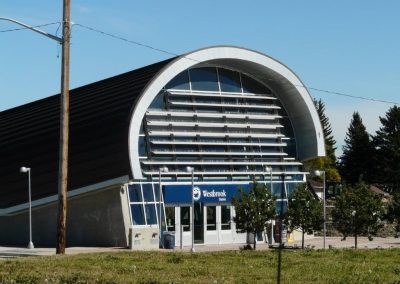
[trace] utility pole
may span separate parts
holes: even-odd
[[[70,0],[63,0],[63,37],[61,38],[43,31],[11,18],[4,17],[0,17],[0,20],[8,21],[24,27],[58,42],[62,45],[62,56],[61,79],[61,91],[60,124],[59,166],[58,185],[58,194],[59,206],[57,230],[57,239],[56,254],[65,254],[66,240],[67,207],[68,165],[68,154],[69,132],[69,78],[70,32],[71,25],[70,20]]]
[[[68,154],[69,132],[69,76],[70,42],[70,0],[63,0],[63,12],[62,31],[63,35],[62,48],[61,86],[61,102],[60,125],[60,138],[59,161],[58,188],[58,200],[59,204],[58,211],[57,238],[56,254],[65,254],[67,225],[67,198],[68,176]]]

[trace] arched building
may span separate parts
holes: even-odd
[[[131,245],[138,248],[158,246],[158,228],[176,232],[176,245],[190,245],[192,237],[191,217],[194,212],[194,243],[211,244],[245,242],[246,236],[237,233],[232,218],[234,211],[229,200],[241,188],[248,188],[254,180],[267,186],[277,197],[279,206],[286,206],[286,199],[297,184],[305,181],[305,173],[302,169],[302,160],[325,155],[323,134],[318,116],[309,93],[300,80],[288,67],[268,56],[248,49],[228,46],[216,46],[202,49],[72,90],[71,95],[70,151],[68,241],[69,245]],[[38,245],[54,245],[56,232],[59,113],[59,95],[0,112],[0,232],[0,244],[18,244],[27,242],[27,180],[17,171],[22,165],[32,168],[33,222],[34,241]],[[192,178],[196,189],[194,210],[191,209],[192,197]],[[160,202],[159,183],[161,177],[162,197]]]

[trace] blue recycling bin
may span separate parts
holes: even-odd
[[[163,247],[166,249],[174,249],[175,245],[175,232],[164,231],[163,234]]]

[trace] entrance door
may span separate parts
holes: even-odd
[[[194,205],[194,242],[198,244],[200,243],[204,243],[204,216],[203,203],[199,202],[195,202]]]

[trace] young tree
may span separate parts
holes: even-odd
[[[232,203],[235,207],[236,215],[234,218],[236,225],[237,231],[243,233],[252,233],[254,236],[254,251],[256,248],[256,236],[257,232],[262,232],[265,228],[270,220],[274,218],[275,214],[275,199],[265,186],[255,183],[248,193],[240,189],[240,197],[238,200],[235,196],[232,200]]]
[[[365,181],[371,181],[370,175],[372,163],[371,160],[371,156],[373,152],[373,148],[369,136],[358,112],[354,112],[349,126],[347,132],[345,140],[345,144],[343,147],[343,155],[341,158],[341,176],[347,184],[355,184],[361,179]]]
[[[326,174],[326,181],[331,182],[339,182],[341,178],[338,169],[337,165],[337,161],[335,153],[336,148],[335,147],[336,142],[332,134],[332,129],[328,118],[325,113],[325,105],[320,98],[319,100],[314,99],[314,103],[320,119],[325,141],[326,156],[313,159],[308,161],[304,164],[306,171],[312,172],[315,170],[324,170]]]
[[[375,235],[379,227],[379,221],[382,217],[384,213],[382,199],[379,195],[374,193],[367,184],[361,182],[351,186],[344,186],[340,195],[336,197],[336,203],[332,213],[333,221],[336,228],[342,233],[344,237],[351,235],[355,236],[355,248],[357,248],[357,237],[361,235]]]
[[[392,222],[394,221],[396,224],[396,231],[399,232],[400,232],[400,192],[397,192],[393,194],[390,202],[387,215],[388,215],[388,219],[391,223]]]
[[[385,117],[380,117],[380,121],[382,126],[376,133],[375,137],[373,137],[373,145],[375,148],[375,160],[374,158],[375,171],[374,182],[383,185],[384,189],[389,192],[400,192],[400,107],[394,106],[388,110]]]
[[[291,199],[289,199],[289,203],[288,210],[285,216],[285,222],[290,230],[301,229],[302,233],[302,248],[304,248],[304,234],[306,233],[310,234],[317,230],[321,229],[321,225],[323,224],[323,212],[322,203],[318,200],[315,197],[305,185],[303,185],[296,188]]]

